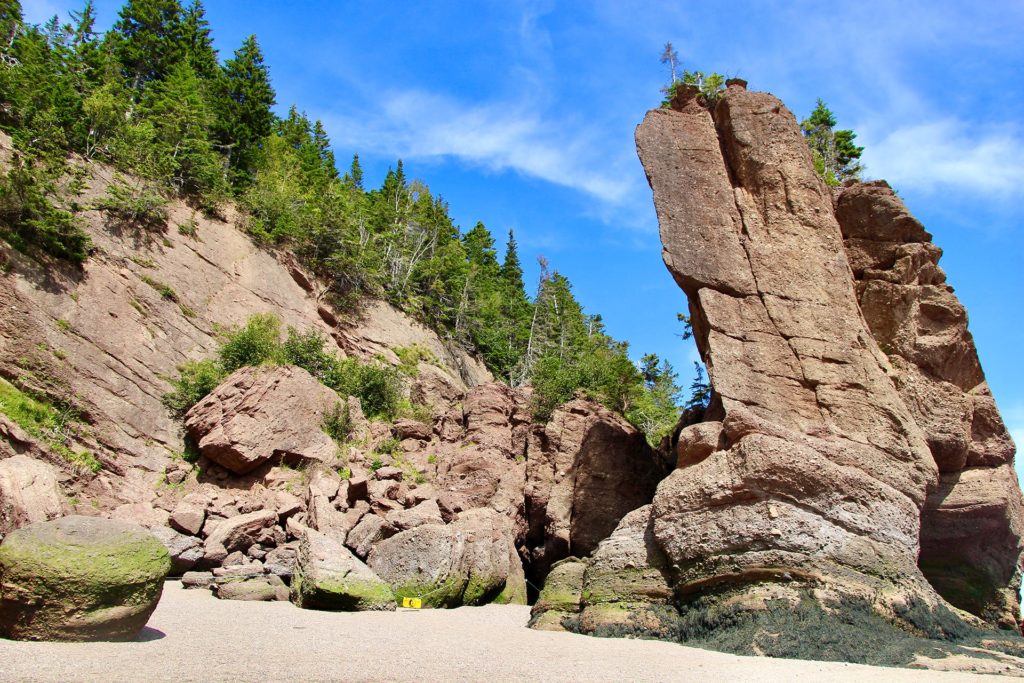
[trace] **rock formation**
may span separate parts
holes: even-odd
[[[931,584],[950,603],[1001,626],[1014,629],[1019,619],[1019,566],[1024,528],[1021,493],[1013,467],[1014,447],[986,383],[967,323],[967,315],[938,265],[941,251],[884,180],[845,187],[836,198],[836,211],[854,276],[861,310],[872,333],[894,368],[893,382],[924,435],[939,472],[939,484],[930,491],[922,513],[920,567]]]
[[[638,149],[654,191],[667,265],[690,300],[696,339],[716,394],[721,433],[719,450],[676,471],[662,484],[654,501],[654,536],[680,574],[675,587],[681,596],[721,586],[756,586],[777,575],[866,597],[891,592],[931,600],[930,590],[917,568],[920,510],[937,474],[922,433],[893,386],[888,364],[862,319],[828,189],[817,174],[794,117],[773,96],[731,86],[713,116],[694,99],[675,109],[651,111],[637,132]]]
[[[855,185],[834,196],[818,174],[794,116],[771,94],[748,92],[741,81],[732,81],[712,113],[694,88],[681,88],[669,108],[651,111],[637,130],[637,148],[652,187],[667,267],[689,300],[694,336],[715,393],[699,423],[684,422],[674,441],[677,469],[658,486],[652,505],[628,514],[585,562],[558,564],[535,610],[533,625],[607,635],[638,633],[744,652],[880,661],[869,646],[836,643],[890,629],[885,648],[892,663],[909,661],[891,647],[920,635],[957,641],[982,622],[941,599],[1003,628],[1016,628],[1022,498],[1012,468],[1013,449],[986,387],[966,325],[966,316],[936,265],[939,251],[884,184]],[[787,613],[821,625],[803,632]]]
[[[323,385],[305,370],[294,366],[269,368],[244,367],[235,372],[187,413],[184,425],[203,456],[237,474],[243,475],[272,460],[297,464],[312,461],[323,462],[333,460],[338,446],[322,429],[325,415],[343,400],[335,392]]]
[[[137,637],[157,605],[170,564],[167,552],[161,544],[141,527],[127,522],[77,516],[22,527],[8,535],[0,547],[0,635],[11,639],[84,641],[107,640],[132,640]]]

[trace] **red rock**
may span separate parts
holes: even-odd
[[[337,445],[322,429],[325,414],[341,401],[337,394],[321,384],[306,371],[294,366],[243,368],[235,372],[188,412],[185,423],[189,434],[195,441],[204,456],[238,474],[245,474],[275,458],[304,461],[331,461],[337,452]]]

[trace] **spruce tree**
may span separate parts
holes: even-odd
[[[361,191],[364,189],[363,182],[363,173],[358,154],[354,154],[349,170],[344,179],[345,184],[350,187]]]
[[[237,189],[250,183],[256,167],[258,154],[263,140],[271,133],[275,117],[270,108],[276,103],[276,96],[270,82],[269,73],[255,36],[251,35],[224,65],[224,76],[221,80],[216,109],[216,139],[227,152],[232,173],[232,183]]]
[[[850,179],[858,179],[863,168],[859,160],[864,148],[854,145],[856,134],[851,130],[835,130],[837,121],[833,113],[820,97],[813,112],[801,122],[801,129],[811,149],[816,169],[829,185],[836,186]]]
[[[185,61],[174,67],[165,79],[152,84],[145,108],[146,115],[153,124],[155,135],[153,142],[159,161],[160,174],[164,182],[183,194],[202,197],[206,203],[213,203],[222,194],[224,187],[223,176],[219,162],[208,138],[211,116],[204,98],[199,77]]]
[[[125,77],[133,90],[140,91],[150,82],[164,78],[175,64],[182,60],[187,54],[184,13],[178,0],[128,0],[119,13],[119,18],[107,36],[115,56],[121,65]]]
[[[220,67],[217,52],[214,48],[208,21],[205,16],[205,8],[200,0],[193,0],[192,4],[185,10],[183,24],[183,39],[187,56],[188,64],[200,79],[208,81],[216,79],[220,74]]]

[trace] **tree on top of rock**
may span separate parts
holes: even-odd
[[[668,108],[679,87],[683,85],[695,86],[704,98],[709,108],[713,108],[725,89],[725,77],[717,72],[713,72],[709,74],[698,70],[693,71],[683,70],[679,76],[680,63],[678,54],[673,47],[672,42],[666,42],[660,59],[661,63],[668,66],[670,73],[669,84],[660,91],[666,95],[661,104],[661,108]]]
[[[834,130],[837,122],[833,113],[819,97],[816,107],[809,117],[801,121],[801,129],[811,149],[816,169],[830,186],[837,186],[848,180],[858,180],[864,166],[858,161],[864,149],[854,144],[856,134],[851,130]]]

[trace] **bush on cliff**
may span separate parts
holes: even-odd
[[[178,367],[179,376],[170,380],[174,388],[163,396],[164,405],[176,415],[181,416],[208,394],[228,375],[242,367],[269,364],[296,365],[306,370],[321,382],[343,396],[353,395],[359,398],[366,414],[371,417],[393,418],[398,411],[402,392],[401,377],[398,371],[378,361],[365,363],[353,358],[341,359],[325,350],[326,338],[315,329],[304,333],[289,327],[285,340],[281,341],[280,320],[272,314],[257,314],[249,318],[245,326],[226,333],[216,358],[187,362]]]

